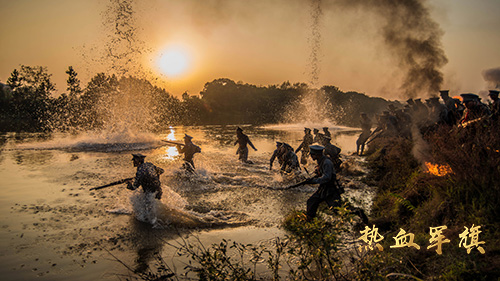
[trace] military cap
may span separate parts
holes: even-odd
[[[310,133],[311,129],[306,127],[304,129],[305,131],[309,131]]]
[[[276,142],[276,146],[278,146],[278,147],[282,145],[284,143],[280,142]]]
[[[324,147],[319,145],[311,145],[310,147],[309,145],[310,151],[310,153],[313,154],[322,154],[322,153],[324,149]]]
[[[461,96],[464,103],[471,101],[478,100],[479,100],[479,97],[475,94],[470,93],[467,93],[459,95]]]
[[[409,103],[413,103],[415,101],[411,98],[410,98],[405,102]]]
[[[326,127],[321,128],[324,130],[328,130],[330,128]]]
[[[237,126],[237,131],[243,132],[242,131],[244,130],[242,128],[238,127]]]
[[[439,92],[441,96],[445,95],[449,95],[449,90],[443,90],[439,91]]]
[[[135,159],[144,159],[146,156],[142,154],[138,153],[134,154],[132,154],[134,160]]]
[[[189,135],[185,134],[184,138],[187,139],[193,139],[193,137]]]
[[[287,143],[283,143],[283,146],[287,148],[288,149],[293,150],[293,148]]]
[[[498,96],[499,95],[499,91],[497,90],[489,90],[489,95],[492,96]]]
[[[320,131],[316,128],[315,127],[313,131],[315,132],[319,132]]]

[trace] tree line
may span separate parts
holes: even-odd
[[[284,122],[285,113],[292,115],[306,94],[321,95],[325,103],[321,105],[326,108],[325,116],[337,124],[358,127],[359,113],[375,114],[386,108],[390,102],[380,98],[373,98],[357,92],[343,92],[334,86],[324,86],[320,89],[313,89],[304,83],[291,83],[287,81],[279,85],[258,86],[241,82],[236,82],[227,78],[219,78],[205,84],[203,90],[197,95],[191,95],[186,92],[179,98],[174,96],[164,89],[153,85],[149,80],[133,77],[119,77],[98,72],[83,88],[74,67],[68,66],[66,91],[56,97],[54,84],[46,67],[38,66],[34,67],[22,65],[19,69],[14,69],[5,84],[0,84],[0,131],[30,132],[51,131],[72,131],[97,130],[114,126],[120,122],[144,131],[160,131],[170,126],[183,125],[235,124],[271,124]]]

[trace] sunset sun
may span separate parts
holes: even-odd
[[[167,76],[173,77],[177,77],[182,75],[186,73],[190,68],[191,60],[190,55],[187,50],[179,46],[169,46],[164,49],[158,56],[157,65],[161,73]]]

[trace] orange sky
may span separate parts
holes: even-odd
[[[308,1],[302,0],[247,1],[239,0],[152,0],[140,0],[135,7],[138,36],[150,51],[135,63],[152,70],[157,75],[155,82],[177,96],[186,91],[192,94],[198,94],[205,83],[223,77],[258,85],[280,84],[288,79],[291,83],[311,81],[310,69],[311,7]],[[107,8],[108,0],[0,0],[2,15],[0,19],[0,82],[5,83],[13,69],[21,65],[38,66],[47,66],[59,93],[66,91],[66,69],[70,65],[75,68],[84,86],[90,76],[104,69],[98,63],[107,34],[103,24],[102,12]],[[397,97],[400,72],[392,55],[384,46],[371,17],[359,11],[346,12],[328,8],[328,1],[323,1],[326,5],[321,18],[318,86],[334,85],[345,91],[354,90],[372,96]],[[481,73],[485,69],[500,67],[500,30],[500,0],[432,0],[427,2],[433,18],[444,32],[442,39],[443,48],[449,62],[442,70],[445,78],[443,88],[449,88],[453,95],[465,92],[477,92],[488,89]],[[172,44],[183,46],[189,54],[191,63],[185,74],[174,77],[160,76],[155,64],[163,48]]]

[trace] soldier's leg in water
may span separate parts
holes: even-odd
[[[320,195],[319,192],[315,192],[307,201],[307,207],[306,214],[308,219],[311,219],[315,217],[316,215],[317,210],[319,206],[319,205],[323,200]]]

